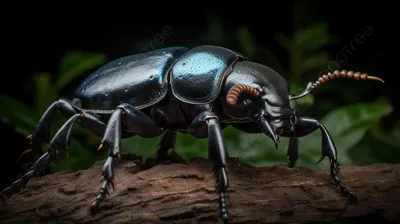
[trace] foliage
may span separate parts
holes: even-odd
[[[47,72],[38,72],[34,75],[35,91],[33,100],[34,104],[32,108],[19,101],[5,95],[0,95],[0,116],[3,122],[10,125],[15,128],[15,131],[22,135],[27,136],[32,133],[40,117],[50,104],[59,98],[63,89],[73,80],[105,62],[106,57],[101,54],[76,51],[69,51],[60,60],[58,73],[55,77],[55,80],[52,80],[53,76]],[[59,162],[55,168],[56,171],[68,168],[77,169],[89,167],[94,162],[96,158],[95,154],[91,152],[84,146],[84,141],[79,141],[74,138],[83,134],[82,130],[74,130],[73,136],[69,149],[70,159],[65,159],[66,155],[62,153],[59,157]],[[52,133],[55,134],[57,130],[61,127],[66,118],[56,113],[52,120]]]

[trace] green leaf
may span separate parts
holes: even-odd
[[[277,150],[272,139],[264,134],[253,134],[241,132],[236,129],[232,127],[227,127],[224,131],[224,137],[227,149],[230,157],[237,157],[242,161],[255,166],[269,166],[277,164],[286,164],[287,161],[286,157],[289,138],[282,137],[278,146]],[[311,159],[307,154],[303,154],[299,160],[303,164],[312,164]],[[205,141],[202,147],[207,147],[207,141]],[[207,156],[207,151],[206,151],[204,155]]]
[[[328,28],[328,24],[325,22],[320,22],[311,24],[304,28],[300,29],[296,31],[293,37],[293,41],[296,47],[296,49],[304,54],[311,53],[315,51],[323,48],[333,43],[335,39],[329,34]]]
[[[288,37],[282,33],[280,32],[276,32],[274,36],[274,39],[280,44],[282,48],[284,48],[286,52],[290,54],[292,51],[292,40]]]
[[[227,141],[238,142],[238,137],[239,139],[240,134],[237,129],[235,129],[231,126],[226,127],[223,131],[224,139]]]
[[[208,139],[198,139],[188,134],[178,134],[177,139],[175,151],[183,158],[189,160],[195,158],[208,158]]]
[[[390,130],[386,131],[382,130],[382,128],[379,124],[375,124],[371,129],[371,134],[373,135],[374,139],[378,140],[380,142],[384,142],[392,147],[399,148],[400,148],[400,121],[397,121],[394,127]],[[386,115],[393,112],[393,108],[391,107],[386,113]]]
[[[60,67],[58,76],[58,80],[56,81],[56,85],[57,90],[64,88],[68,83],[79,76],[84,74],[90,70],[95,68],[103,64],[106,60],[106,56],[102,54],[89,52],[73,51],[69,51],[71,52],[66,53],[60,61]]]
[[[156,152],[158,144],[158,143],[161,139],[162,135],[154,138],[144,138],[137,136],[133,136],[133,137],[122,139],[121,144],[122,148],[121,149],[121,154],[135,154],[139,156],[142,156],[146,158],[150,158],[154,156]]]
[[[372,136],[370,138],[366,139],[369,143],[369,147],[363,148],[368,150],[367,152],[363,151],[356,154],[354,157],[360,157],[360,154],[365,153],[370,157],[370,159],[366,161],[360,161],[364,163],[362,164],[381,163],[383,162],[388,163],[400,163],[399,151],[399,147],[398,146],[394,146],[386,141],[378,140]],[[399,141],[398,138],[397,141]]]
[[[322,68],[326,68],[330,65],[328,65],[329,61],[329,56],[327,52],[321,52],[323,53],[318,53],[311,56],[305,57],[304,55],[301,59],[302,63],[301,64],[301,72],[305,72],[319,70],[319,72]]]
[[[271,68],[277,72],[284,77],[289,78],[290,76],[290,74],[288,70],[284,69],[281,63],[275,54],[274,55],[271,51],[264,48],[261,48],[260,51],[263,57],[265,57],[266,64]]]
[[[255,166],[269,166],[279,164],[287,164],[287,150],[289,142],[289,138],[282,137],[278,146],[277,150],[274,143],[270,138],[264,134],[258,134],[240,133],[237,143],[232,143],[228,141],[227,146],[229,153],[230,157],[238,157],[242,161]],[[314,163],[313,158],[309,154],[300,152],[301,155],[297,162],[300,165],[305,166],[309,166]]]
[[[275,145],[269,137],[263,134],[254,134],[242,133],[239,138],[240,143],[238,148],[231,148],[232,156],[237,157],[241,157],[245,161],[253,165],[260,166],[271,165],[279,163],[282,163],[286,161],[286,153],[282,146],[288,145],[286,139],[282,139],[277,151]]]
[[[256,49],[255,42],[250,32],[247,27],[241,27],[237,29],[237,35],[238,43],[240,46],[243,52],[243,54],[251,58],[252,57],[256,54]]]
[[[49,73],[45,73],[39,72],[41,73],[37,73],[34,75],[34,79],[36,86],[34,103],[35,109],[38,113],[42,113],[52,102],[56,100],[57,95],[58,95],[54,88],[54,87],[51,83],[51,74]]]
[[[397,148],[400,148],[400,128],[394,128],[393,130],[388,133],[387,134],[386,142],[390,145]]]
[[[55,164],[54,168],[55,172],[63,171],[68,170],[79,170],[86,169],[92,166],[96,159],[95,152],[92,152],[87,149],[77,141],[73,139],[72,138],[69,148],[68,147],[69,158],[67,158],[66,153],[65,151],[58,152],[57,157],[57,164]]]
[[[391,147],[384,144],[382,145],[380,141],[377,141],[372,135],[368,134],[366,134],[362,140],[356,145],[350,149],[349,148],[348,154],[352,161],[352,165],[366,165],[374,163],[377,163],[382,162],[377,158],[380,156],[374,156],[375,152],[378,152],[378,154],[382,155],[381,151],[382,152],[387,150],[387,149],[391,150]],[[388,158],[384,161],[388,161],[391,159],[389,158]]]
[[[0,95],[0,115],[2,122],[3,122],[14,127],[16,132],[26,136],[30,135],[35,128],[38,117],[37,113],[31,108],[27,106],[23,103],[5,95]]]
[[[350,165],[352,164],[347,151],[360,142],[369,128],[381,117],[390,106],[387,104],[361,103],[359,104],[346,106],[331,112],[320,121],[326,128],[329,132],[338,150],[339,162],[343,165]],[[309,150],[318,151],[317,148],[321,148],[320,144],[316,145],[316,136],[314,135],[307,141]],[[319,143],[321,142],[321,136],[318,132],[320,138]]]

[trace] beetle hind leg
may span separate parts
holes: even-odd
[[[48,147],[47,152],[38,158],[28,170],[25,174],[22,175],[19,179],[15,181],[7,188],[0,192],[0,197],[1,195],[4,200],[10,197],[14,194],[25,188],[29,180],[33,176],[41,176],[49,166],[52,162],[55,163],[57,162],[57,153],[62,150],[67,151],[71,138],[72,128],[76,122],[84,117],[84,114],[75,114],[67,120],[67,122],[60,128],[52,139]]]
[[[169,162],[176,163],[185,163],[185,160],[178,155],[175,151],[174,149],[176,141],[176,137],[177,133],[176,131],[167,130],[164,135],[163,135],[161,140],[158,145],[158,149],[156,153],[156,161],[160,163],[164,163],[164,164]]]
[[[21,190],[25,188],[29,180],[34,176],[38,176],[43,173],[43,172],[48,166],[50,159],[50,153],[46,152],[36,160],[28,171],[15,181],[8,187],[4,189],[0,192],[0,197],[3,201],[9,198],[14,194],[18,193]]]
[[[299,139],[296,137],[291,137],[289,141],[289,143],[287,153],[288,166],[290,167],[294,167],[298,158],[298,151]]]
[[[42,155],[43,155],[42,144],[50,141],[51,137],[51,121],[54,113],[57,109],[64,115],[68,118],[77,114],[82,114],[83,112],[81,109],[74,105],[69,101],[65,99],[59,99],[51,104],[39,120],[33,134],[28,137],[30,140],[30,149],[27,150],[20,155],[17,161],[17,163],[24,167],[24,163],[28,164],[35,160]],[[87,111],[85,116],[87,121],[83,126],[98,135],[104,130],[104,124],[96,117],[94,113],[90,113],[90,111]],[[31,166],[29,166],[25,169],[29,170]],[[48,171],[43,173],[46,174],[50,172]]]
[[[43,155],[42,143],[50,141],[50,136],[51,120],[55,111],[58,109],[58,101],[51,104],[46,110],[38,122],[34,131],[31,135],[26,138],[30,141],[29,144],[30,149],[25,151],[18,157],[17,162],[22,170],[22,173],[29,172],[33,164],[39,157]],[[36,174],[40,176],[50,173],[49,166],[41,173]]]

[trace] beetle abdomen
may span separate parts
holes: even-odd
[[[113,109],[121,103],[127,103],[141,109],[152,105],[158,102],[166,95],[168,88],[168,72],[178,58],[189,49],[182,47],[171,47],[134,55],[128,56],[108,62],[84,80],[80,86],[76,89],[75,96],[81,100],[83,108],[104,110]]]
[[[231,70],[232,65],[239,59],[246,60],[243,56],[235,52],[225,48],[209,45],[199,46],[188,51],[177,60],[171,71],[171,77],[170,79],[172,91],[175,97],[184,102],[194,104],[199,104],[208,103],[214,100],[218,96],[224,79]]]

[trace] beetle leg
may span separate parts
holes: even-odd
[[[209,158],[213,163],[213,170],[216,177],[216,191],[219,197],[219,205],[220,215],[224,223],[228,223],[228,218],[229,220],[227,205],[229,200],[229,196],[227,192],[229,184],[226,171],[227,167],[227,161],[228,155],[226,147],[224,141],[221,128],[218,122],[217,116],[213,112],[206,111],[197,116],[191,124],[188,130],[189,133],[196,136],[204,136],[204,132],[205,130],[208,137],[208,152]]]
[[[208,128],[205,122],[207,122],[205,121],[212,118],[217,119],[219,118],[214,114],[215,113],[209,111],[205,111],[196,116],[192,122],[191,123],[187,130],[188,133],[197,138],[206,138],[209,136],[208,129]]]
[[[110,184],[114,189],[114,167],[116,159],[121,153],[122,126],[121,121],[123,121],[126,127],[134,134],[143,137],[153,137],[161,134],[164,130],[156,125],[154,121],[141,111],[128,104],[120,104],[108,120],[102,142],[99,148],[100,149],[104,146],[109,147],[109,156],[104,165],[103,168],[102,174],[104,182],[103,182],[98,195],[91,206],[91,211],[95,212],[99,207],[109,193],[108,188]]]
[[[318,129],[321,131],[322,139],[322,157],[318,160],[316,164],[320,162],[326,157],[328,157],[330,162],[330,175],[334,183],[339,186],[343,195],[347,196],[351,199],[357,200],[357,195],[351,190],[342,183],[340,176],[340,166],[337,160],[337,150],[335,145],[329,133],[323,124],[320,123],[316,120],[311,118],[305,117],[299,117],[294,127],[294,131],[288,131],[283,133],[282,136],[291,137],[300,137],[305,136],[313,132]]]
[[[208,127],[209,141],[208,145],[209,151],[209,158],[214,164],[213,169],[215,173],[216,179],[217,177],[216,184],[216,189],[219,196],[219,205],[221,218],[227,223],[229,218],[228,215],[227,205],[229,198],[227,191],[229,186],[226,170],[227,165],[226,160],[228,156],[221,129],[217,121],[214,117],[208,120]]]
[[[70,117],[80,112],[79,110],[68,101],[64,99],[60,99],[60,100],[53,102],[44,113],[38,122],[34,131],[31,137],[31,142],[32,152],[38,152],[42,153],[42,149],[41,147],[43,142],[49,142],[51,133],[50,131],[51,127],[51,120],[55,111],[58,109],[65,115],[68,117]]]
[[[43,156],[42,143],[45,142],[49,142],[50,140],[51,119],[54,113],[58,108],[58,101],[51,104],[46,110],[38,122],[34,131],[33,134],[28,137],[30,141],[29,145],[30,149],[27,150],[22,153],[17,160],[17,163],[21,164],[21,168],[25,169],[25,166],[36,160],[38,156]],[[49,163],[40,175],[44,175],[50,173]],[[25,171],[28,172],[32,168],[30,164]]]
[[[177,163],[185,163],[185,160],[180,157],[175,151],[174,149],[176,141],[176,135],[177,135],[176,131],[167,130],[159,143],[159,147],[156,153],[156,158],[157,162],[164,163],[165,161],[169,161]],[[171,150],[171,152],[168,151]]]
[[[123,120],[125,125],[126,125],[130,132],[131,132],[138,136],[148,138],[156,137],[157,136],[164,132],[164,129],[158,126],[151,118],[141,111],[132,106],[128,104],[122,104],[117,107],[124,111],[124,115],[126,115]]]
[[[51,163],[51,162],[56,163],[57,161],[57,155],[58,151],[63,150],[67,151],[70,143],[71,138],[72,128],[77,121],[81,121],[85,120],[87,124],[94,123],[99,123],[99,121],[84,112],[73,115],[67,121],[57,132],[50,142],[47,152],[38,158],[28,170],[25,174],[22,175],[19,179],[15,181],[7,188],[0,192],[0,196],[5,199],[10,197],[14,194],[25,188],[29,180],[33,176],[40,176],[44,173]]]
[[[97,196],[91,206],[91,212],[95,212],[99,208],[101,203],[105,200],[106,196],[110,194],[108,190],[110,184],[114,189],[114,166],[117,158],[120,154],[121,150],[121,116],[124,112],[123,108],[117,108],[110,117],[106,127],[102,141],[99,150],[103,147],[108,147],[109,151],[109,155],[106,161],[103,166],[102,174],[102,178],[103,182],[101,186],[100,190]]]
[[[27,150],[20,155],[17,162],[18,164],[22,159],[27,160],[34,161],[37,155],[43,155],[42,147],[42,143],[50,141],[51,120],[54,113],[57,109],[63,113],[68,118],[77,114],[83,113],[83,111],[76,106],[72,104],[68,100],[64,99],[59,99],[51,104],[46,110],[38,122],[36,127],[33,133],[30,137],[30,143],[31,149]],[[96,117],[94,113],[90,113],[90,111],[85,112],[86,122],[82,126],[89,130],[93,133],[97,135],[101,135],[104,130],[104,124]],[[50,172],[48,171],[43,173],[46,174]]]
[[[44,171],[48,166],[50,158],[49,159],[50,156],[48,152],[46,152],[35,161],[32,167],[24,174],[18,179],[11,184],[11,185],[0,192],[0,198],[4,200],[9,198],[14,194],[18,192],[25,187],[29,180],[32,176],[36,176]]]
[[[288,149],[287,153],[288,165],[290,167],[294,167],[298,158],[298,151],[299,139],[296,137],[291,137],[289,141]]]

